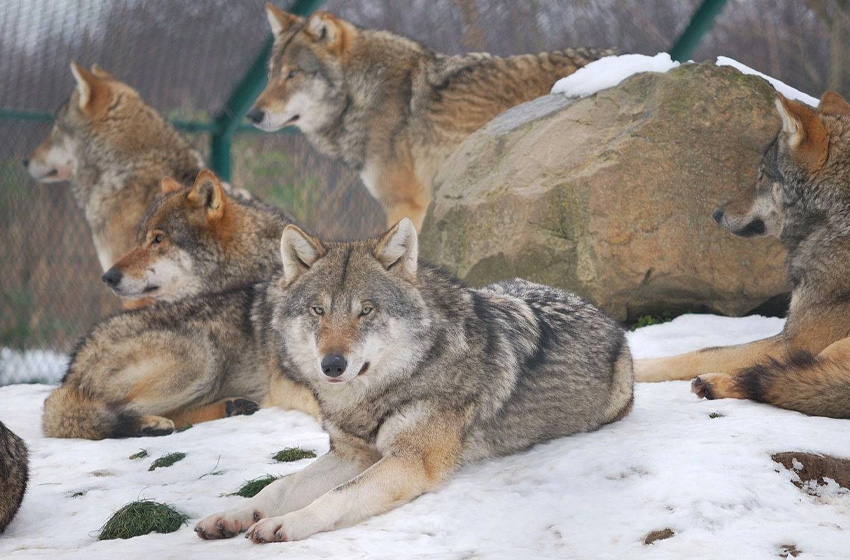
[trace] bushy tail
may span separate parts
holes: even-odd
[[[113,405],[92,397],[77,389],[64,384],[53,391],[45,401],[43,419],[43,429],[46,436],[58,438],[79,438],[97,440],[115,437],[125,437],[139,433],[139,420],[137,416],[128,413]]]
[[[850,418],[850,363],[822,356],[813,356],[807,353],[798,353],[783,361],[772,360],[766,364],[750,367],[735,378],[735,387],[748,399],[811,415],[838,418]]]
[[[611,398],[610,403],[604,414],[605,422],[609,423],[622,419],[631,411],[634,401],[634,376],[633,361],[629,346],[624,338],[616,360],[613,366],[613,373],[611,387]]]
[[[3,533],[9,523],[17,512],[26,490],[28,479],[28,459],[27,448],[21,439],[9,430],[0,421],[0,533]]]

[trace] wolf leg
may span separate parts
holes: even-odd
[[[238,508],[206,517],[196,525],[195,530],[202,539],[230,538],[243,531],[264,517],[281,515],[302,508],[329,490],[340,484],[350,480],[368,468],[370,461],[365,456],[357,460],[343,454],[336,450],[332,450],[300,471],[275,481]]]
[[[385,210],[388,228],[394,225],[407,216],[413,221],[417,231],[420,231],[425,218],[426,213],[431,201],[430,189],[425,187],[416,175],[411,161],[404,162],[393,162],[384,169],[378,178],[378,183],[373,191]]]
[[[185,427],[190,425],[233,416],[242,415],[250,415],[260,409],[259,405],[255,402],[248,399],[240,398],[226,398],[210,404],[196,408],[177,411],[167,415],[173,422],[177,428]]]
[[[692,390],[697,396],[710,399],[727,398],[748,399],[812,415],[840,418],[850,418],[850,338],[844,338],[829,346],[816,356],[803,352],[791,355],[782,360],[774,359],[741,370],[732,375],[716,374],[701,375],[692,381]]]
[[[785,336],[780,334],[773,337],[745,344],[724,347],[708,348],[670,357],[634,360],[635,380],[641,382],[653,382],[677,380],[690,380],[701,374],[712,373],[721,373],[728,374],[756,364],[770,357],[778,358],[786,355],[788,349]]]
[[[447,413],[425,417],[415,409],[399,413],[397,421],[389,420],[382,427],[378,439],[378,448],[385,451],[383,458],[355,478],[334,488],[303,508],[281,516],[262,519],[249,529],[245,536],[257,543],[300,540],[316,533],[354,524],[362,520],[388,511],[440,486],[459,465],[462,445],[462,415]],[[412,417],[418,425],[409,426]]]

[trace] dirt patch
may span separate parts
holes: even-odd
[[[668,539],[674,536],[675,532],[669,528],[665,528],[665,529],[653,531],[647,534],[644,540],[644,544],[647,545],[653,544],[655,541]]]
[[[824,478],[830,478],[843,488],[850,489],[850,459],[843,459],[830,456],[799,452],[785,452],[772,455],[772,459],[798,475],[800,480],[793,483],[801,489],[807,482],[811,481],[820,485],[825,484]]]
[[[785,559],[792,558],[796,558],[801,552],[795,545],[791,544],[780,545],[779,557]]]

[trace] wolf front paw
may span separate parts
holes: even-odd
[[[706,378],[708,376],[699,376],[692,380],[691,387],[691,391],[699,398],[704,398],[708,400],[714,400],[716,397],[710,380]]]
[[[236,510],[238,511],[227,512],[211,515],[198,522],[194,529],[200,538],[205,540],[231,538],[244,531],[262,518],[262,514],[257,510]]]
[[[285,542],[290,540],[287,533],[283,516],[261,519],[247,530],[245,537],[258,544],[274,542]]]
[[[251,415],[260,409],[259,403],[243,398],[235,398],[233,399],[228,399],[225,403],[225,408],[226,416],[229,417],[241,415]]]

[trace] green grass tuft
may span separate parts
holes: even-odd
[[[273,455],[273,459],[279,462],[292,462],[308,458],[315,458],[316,454],[312,451],[303,449],[296,447],[290,447],[284,449]]]
[[[234,493],[230,495],[235,495],[248,498],[254,497],[263,489],[271,483],[280,478],[272,475],[271,475],[267,475],[247,481]]]
[[[665,311],[657,315],[645,315],[640,317],[630,325],[630,330],[635,330],[643,327],[665,323],[670,321],[675,318],[672,313],[668,311]]]
[[[171,533],[176,531],[188,521],[188,516],[178,511],[170,505],[155,502],[151,500],[141,500],[127,504],[117,511],[103,526],[97,540],[125,539],[145,535],[153,532],[162,533]]]
[[[129,456],[129,459],[132,460],[142,459],[148,457],[148,453],[145,449],[141,449],[140,451]]]
[[[713,419],[723,417],[725,415],[719,412],[713,412],[709,414],[709,417]]]
[[[169,453],[155,460],[150,466],[149,471],[153,471],[157,468],[164,467],[169,467],[180,461],[186,457],[186,454],[182,452],[172,452],[174,453]]]

